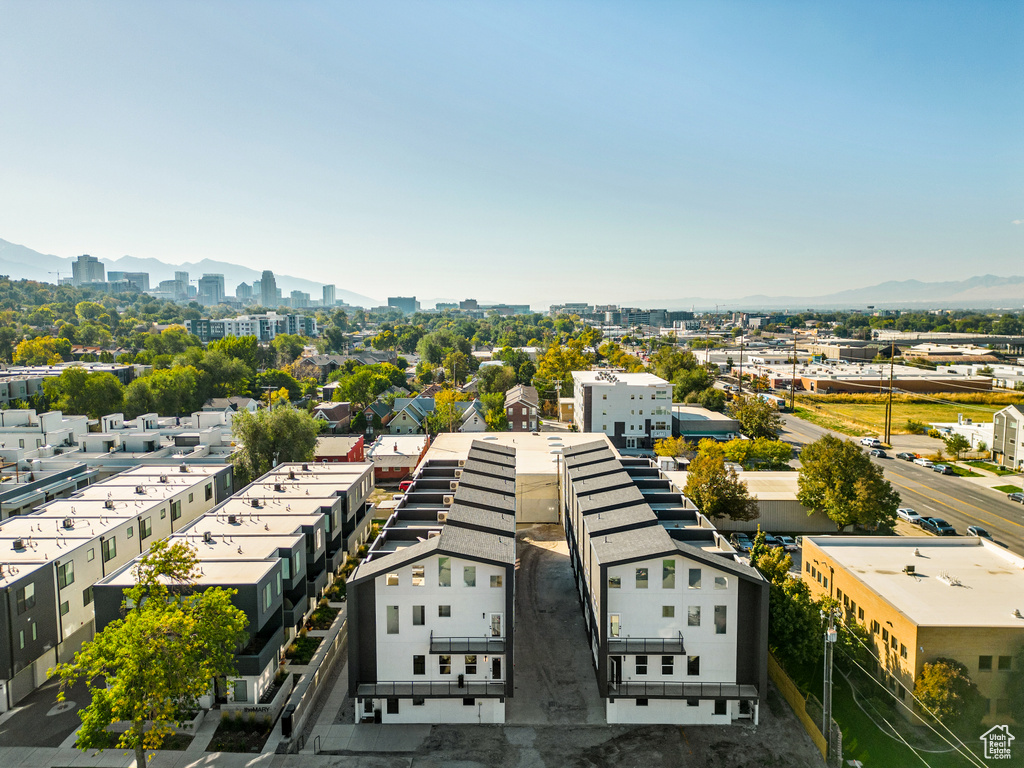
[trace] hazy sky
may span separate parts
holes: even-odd
[[[555,299],[621,303],[681,297],[824,293],[894,279],[954,280],[978,274],[1024,274],[1024,4],[1011,2],[637,2],[252,2],[6,2],[0,3],[0,237],[57,255],[150,256],[173,262],[214,258],[327,282],[371,296],[470,297],[542,305]]]

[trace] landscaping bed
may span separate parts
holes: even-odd
[[[257,717],[255,713],[246,714],[239,712],[235,717],[223,716],[207,748],[207,752],[260,753],[272,730],[272,724],[268,717]]]
[[[1012,475],[1014,472],[988,462],[971,460],[964,462],[965,464],[994,473],[998,476]]]
[[[185,750],[192,742],[194,736],[190,734],[174,733],[165,738],[159,749],[162,751],[167,750]],[[90,747],[90,749],[124,749],[116,746],[121,734],[116,732],[107,731],[108,738],[106,746],[100,747]],[[81,749],[81,748],[76,742],[75,747]]]
[[[993,487],[993,491],[994,490],[1009,494],[1010,493],[1018,493],[1022,491],[1022,489],[1020,486],[1012,485],[1002,485]]]
[[[292,664],[300,666],[308,664],[316,652],[323,638],[319,637],[299,636],[287,650],[285,655]]]
[[[340,609],[328,605],[324,605],[317,608],[312,614],[310,618],[310,622],[312,629],[319,630],[325,630],[329,629],[340,611]]]

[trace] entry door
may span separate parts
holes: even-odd
[[[622,681],[622,657],[618,656],[609,657],[610,662],[609,679],[610,684],[617,687],[621,685]]]
[[[610,614],[610,637],[620,637],[620,614]]]
[[[502,624],[503,614],[496,613],[491,615],[490,619],[491,631],[491,637],[503,637],[502,628]]]
[[[492,680],[502,680],[502,665],[501,658],[496,657],[492,659],[492,667],[491,676]]]

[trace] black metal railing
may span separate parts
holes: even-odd
[[[671,638],[608,638],[608,650],[610,654],[621,655],[652,654],[680,655],[685,654],[685,647],[682,634],[678,633],[677,637]]]
[[[430,641],[430,654],[504,654],[506,650],[506,642],[504,637],[481,636],[477,637],[435,637],[431,632]]]
[[[461,684],[456,680],[450,681],[396,681],[358,684],[357,696],[361,698],[387,697],[396,698],[481,698],[506,696],[505,681],[489,681],[465,680]]]
[[[613,696],[645,698],[680,698],[707,699],[730,699],[734,700],[758,698],[757,686],[751,685],[744,685],[729,683],[644,682],[631,680],[618,683],[608,681],[608,695]]]

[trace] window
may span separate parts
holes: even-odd
[[[213,496],[212,483],[208,483],[205,487],[204,492],[205,490],[205,500],[210,501]],[[180,511],[180,502],[178,502],[179,508]]]
[[[840,589],[836,589],[836,597],[837,601],[841,599],[844,605],[848,605],[848,598],[844,599],[844,595]]]
[[[476,587],[476,566],[464,566],[464,585],[468,587]]]
[[[824,577],[822,581],[823,585],[823,587],[828,588],[828,578],[826,577]]]
[[[160,513],[160,519],[162,520],[166,518],[166,510],[161,508]]]
[[[473,675],[477,674],[477,655],[465,655],[465,673],[468,675],[472,674]]]
[[[864,612],[863,608],[859,608],[858,611],[858,619],[861,621],[865,620],[864,619]]]
[[[883,628],[882,631],[882,638],[884,643],[887,643],[889,639],[889,634],[887,629]]]
[[[645,698],[637,698],[636,701],[636,706],[641,707],[647,707],[649,699]]]
[[[387,623],[386,634],[399,634],[399,606],[387,606]]]
[[[421,587],[425,586],[425,566],[421,565],[416,566],[412,566],[412,587]]]
[[[501,573],[496,575],[490,575],[490,586],[493,588],[502,588],[502,577]]]
[[[17,613],[20,615],[33,608],[35,604],[34,589],[34,584],[28,584],[24,588],[17,590],[16,597]]]
[[[439,655],[439,673],[446,675],[451,674],[451,655]]]
[[[691,707],[695,707],[699,706],[699,699],[693,698],[686,698],[686,706]]]
[[[272,594],[272,587],[269,583],[264,586],[263,593],[264,610],[268,610],[271,604],[273,595]]]
[[[399,698],[388,698],[386,704],[387,714],[399,714]]]
[[[451,605],[438,605],[438,616],[444,618],[451,617]]]
[[[662,618],[675,618],[675,605],[668,605],[666,606],[662,606]]]
[[[621,628],[620,623],[620,614],[610,614],[609,618],[610,622],[610,637],[619,637]]]
[[[412,706],[425,706],[425,698],[412,698]]]
[[[297,551],[294,556],[294,569],[293,569],[296,574],[300,574],[302,567],[302,551]]]
[[[19,648],[24,650],[25,646],[25,635],[24,630],[19,630]]]
[[[980,671],[991,671],[993,658],[992,656],[979,656],[978,667]]]
[[[637,568],[635,571],[635,585],[636,589],[648,589],[648,568]]]
[[[689,571],[689,589],[701,589],[701,569],[697,568],[691,568]]]
[[[610,576],[608,580],[608,589],[617,589],[621,588],[621,577],[617,576]]]
[[[386,576],[386,586],[399,586],[399,573],[388,573]]]
[[[475,698],[467,697],[463,697],[463,706],[475,706]]]
[[[695,676],[700,674],[700,656],[687,656],[687,675]]]
[[[904,644],[900,644],[900,652],[901,658],[906,659],[908,658],[908,652],[907,648]]]
[[[290,557],[284,557],[281,559],[282,569],[282,574],[283,578],[287,579],[291,579],[291,561]]]
[[[276,575],[276,595],[281,595],[282,591],[282,576],[279,571]]]
[[[663,589],[675,589],[675,560],[663,560]]]
[[[412,608],[412,624],[415,626],[422,626],[425,622],[425,606],[418,606],[414,605]]]
[[[688,626],[695,627],[699,627],[701,624],[701,606],[688,606]]]
[[[129,539],[133,538],[134,533],[134,529],[131,526],[127,528],[127,538]]]
[[[74,583],[75,578],[74,575],[73,562],[69,561],[58,566],[57,571],[58,589],[63,589]]]
[[[94,560],[95,556],[95,552],[94,548],[90,548],[87,552],[87,561],[89,561],[90,562]]]
[[[891,648],[895,650],[896,649],[898,645],[898,641],[894,634],[893,636],[892,634],[891,638]]]
[[[147,517],[140,521],[140,539],[144,540],[148,538],[152,535],[152,528],[151,517]]]
[[[998,671],[1010,671],[1012,664],[1012,656],[998,656]]]
[[[243,702],[247,701],[247,684],[245,680],[238,680],[234,682],[233,700],[237,702]]]
[[[871,623],[871,632],[875,634],[879,632],[880,627],[879,623],[875,620],[874,619]]]
[[[635,669],[637,675],[646,675],[648,670],[648,658],[645,654],[636,656]]]
[[[811,569],[810,563],[805,561],[804,565],[805,571],[806,572],[810,573]]]
[[[716,576],[714,579],[714,588],[717,590],[723,590],[728,588],[728,582],[727,577],[721,576]]]
[[[65,601],[60,604],[60,615],[62,616],[66,615],[69,611],[69,601]]]
[[[723,699],[716,699],[714,705],[714,715],[728,715],[727,701]]]
[[[104,563],[108,562],[116,557],[116,539],[114,538],[105,540],[101,540],[101,548],[102,558]]]
[[[674,656],[662,656],[661,661],[662,675],[672,675],[674,672]]]
[[[91,586],[83,590],[83,605],[89,605],[93,600],[93,590],[92,586]]]
[[[451,557],[439,557],[438,562],[438,585],[441,587],[451,587]]]
[[[189,493],[188,500],[189,504],[193,503],[194,495],[193,493]]]
[[[604,393],[602,395],[602,400],[607,400],[607,395],[608,394]]]
[[[727,633],[727,606],[721,605],[716,605],[714,608],[714,614],[715,634],[719,635],[723,635]]]
[[[425,675],[425,655],[413,655],[413,675]]]

